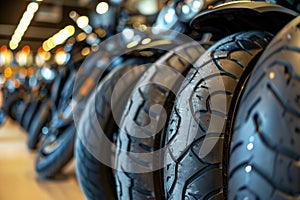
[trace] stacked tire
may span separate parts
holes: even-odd
[[[256,5],[268,6],[271,4],[259,2],[234,2],[229,9],[220,10],[215,16],[201,13],[194,21],[198,27],[194,28],[201,33],[208,32],[209,39],[195,41],[178,46],[165,54],[149,66],[141,65],[131,65],[121,66],[113,70],[102,80],[97,88],[94,96],[90,98],[77,126],[78,133],[75,146],[76,171],[81,188],[87,199],[132,199],[136,200],[151,199],[273,199],[298,199],[300,192],[299,170],[300,118],[300,16],[292,10],[276,5],[272,11],[258,10]],[[265,20],[283,14],[281,19],[273,28],[264,21],[256,24],[250,19],[238,28],[236,23],[245,20],[245,14],[237,15],[236,7],[245,5],[246,11],[255,19]],[[218,16],[229,17],[218,27],[216,20]],[[224,24],[229,26],[223,33]]]
[[[229,185],[229,199],[238,199],[242,198],[255,199],[295,199],[299,198],[300,184],[298,176],[299,172],[298,160],[299,156],[299,145],[300,100],[300,72],[299,67],[300,51],[300,47],[299,43],[300,39],[300,17],[298,17],[281,30],[272,41],[257,63],[249,79],[242,96],[238,108],[236,118],[232,127],[233,131],[230,140],[230,149],[228,149],[229,159],[228,183]]]

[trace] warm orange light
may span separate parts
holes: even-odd
[[[28,54],[23,53],[23,51],[19,51],[18,53],[17,51],[15,58],[16,56],[16,59],[17,63],[21,66],[25,66],[28,61]]]
[[[76,38],[78,42],[79,40],[79,42],[85,40],[87,36],[86,33],[82,32],[83,33],[78,34]]]
[[[0,48],[0,66],[5,65],[9,65],[11,62],[13,58],[13,53],[8,49],[6,45],[2,45]]]
[[[15,79],[14,83],[14,87],[17,88],[19,88],[21,84],[20,81],[21,80]]]
[[[105,30],[99,27],[100,28],[96,28],[95,31],[98,35],[100,37],[105,37],[107,33],[106,32]]]
[[[1,54],[2,53],[6,53],[7,51],[7,46],[6,45],[2,45],[0,49]]]
[[[67,58],[67,55],[65,49],[61,47],[62,48],[58,48],[56,51],[55,56],[55,60],[58,65],[61,65],[65,63]]]
[[[27,70],[25,68],[21,68],[19,71],[19,74],[21,78],[25,78],[27,75]]]
[[[51,50],[48,43],[49,43],[49,40],[47,40],[43,42],[42,47],[44,51],[50,51]]]
[[[42,54],[41,55],[45,53],[44,49],[41,47],[39,47],[37,51],[38,54]]]
[[[45,55],[45,61],[46,61],[50,60],[51,56],[51,53],[50,52],[46,52]]]
[[[27,45],[23,47],[22,50],[23,53],[28,54],[30,53],[30,46]]]
[[[34,75],[34,69],[35,68],[31,67],[27,69],[27,76],[30,77]]]
[[[57,49],[56,52],[57,53],[65,53],[65,49],[62,47],[61,47]]]
[[[12,77],[13,73],[12,69],[10,67],[6,67],[8,68],[5,68],[4,73],[5,78],[10,79]]]
[[[86,47],[81,50],[81,54],[84,56],[87,56],[90,52],[90,48]]]

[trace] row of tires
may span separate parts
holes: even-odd
[[[201,12],[191,21],[182,13],[171,27],[165,19],[170,13],[169,9],[181,10],[186,5],[199,5],[189,2],[177,0],[167,2],[165,7],[160,11],[155,24],[160,28],[173,29],[159,32],[156,28],[141,31],[128,29],[120,34],[108,38],[100,44],[99,50],[84,58],[72,60],[58,72],[46,98],[26,98],[32,94],[18,93],[12,96],[15,100],[8,100],[6,113],[18,122],[29,133],[27,145],[29,149],[38,151],[35,166],[36,171],[41,178],[56,178],[75,155],[77,177],[81,188],[87,199],[227,199],[299,199],[300,189],[298,159],[300,109],[300,72],[299,67],[300,55],[300,34],[299,1],[285,1],[259,2],[237,1],[224,3],[217,1],[205,1]],[[127,39],[132,34],[132,41]]]
[[[121,64],[106,75],[86,103],[84,108],[75,121],[77,132],[75,147],[76,171],[80,185],[87,199],[200,199],[298,199],[300,193],[299,170],[300,116],[300,24],[300,17],[296,14],[289,20],[283,23],[281,28],[277,27],[272,30],[272,26],[260,26],[247,27],[245,31],[230,30],[230,24],[225,22],[219,26],[228,25],[229,34],[216,40],[212,35],[203,37],[202,40],[187,42],[174,48],[149,65],[145,63]],[[243,2],[234,2],[230,8],[210,17],[220,14],[225,18],[233,10],[232,16],[240,23],[245,20],[236,15],[235,8],[243,9],[250,4]],[[200,27],[204,15],[199,15],[193,22]],[[250,7],[254,5],[267,5],[263,3],[252,2]],[[265,25],[269,22],[257,23]]]
[[[83,61],[83,57],[75,61],[71,59],[66,65],[49,68],[55,75],[55,79],[47,80],[39,75],[39,71],[37,69],[33,77],[38,77],[37,82],[32,88],[26,85],[30,80],[25,80],[22,86],[11,91],[6,88],[8,87],[3,87],[1,92],[3,93],[4,102],[1,108],[3,116],[1,122],[3,123],[8,116],[20,125],[23,130],[28,134],[27,142],[27,146],[30,151],[37,151],[37,155],[35,163],[35,169],[39,176],[45,178],[52,178],[59,174],[61,170],[73,157],[73,147],[76,131],[72,118],[63,118],[62,115],[72,98],[72,89],[74,85],[77,70]],[[72,46],[72,51],[78,51],[82,44],[77,44]],[[61,138],[68,138],[67,140]]]

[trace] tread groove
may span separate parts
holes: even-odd
[[[278,92],[275,89],[270,83],[267,83],[267,87],[271,93],[278,102],[282,107],[285,110],[294,115],[295,115],[295,116],[300,118],[300,113],[296,111],[296,110],[289,106],[289,104],[285,102]]]

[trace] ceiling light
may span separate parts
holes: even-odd
[[[52,41],[54,45],[58,45],[63,43],[69,36],[69,32],[67,30],[63,29],[62,30],[53,36],[50,41]]]
[[[16,41],[11,40],[9,43],[9,45],[10,49],[14,50],[18,47],[18,43],[14,42]]]
[[[33,18],[34,14],[38,9],[39,8],[39,4],[35,2],[32,2],[28,4],[27,9],[23,14],[23,15],[14,33],[14,36],[13,34],[11,40],[9,43],[9,47],[13,50],[17,48],[19,43],[21,40],[30,23]]]
[[[74,19],[78,18],[78,13],[77,15],[76,11],[72,11],[69,13],[69,17],[72,19]]]
[[[182,6],[182,10],[183,14],[189,14],[190,12],[190,7],[189,6],[185,4],[185,5]]]
[[[193,9],[198,10],[203,6],[203,1],[202,1],[196,0],[198,1],[194,1],[192,4]]]
[[[87,36],[86,33],[82,32],[83,33],[79,33],[76,38],[76,40],[80,42],[81,41],[85,40]]]
[[[5,68],[4,73],[5,78],[10,79],[12,77],[13,73],[12,69],[10,67],[6,67],[8,68]]]
[[[44,60],[45,58],[45,62],[46,61],[50,60],[51,56],[51,53],[50,52],[46,52],[45,55]]]
[[[24,27],[20,26],[18,26],[15,30],[14,34],[19,33],[17,34],[22,34],[23,37],[24,33]]]
[[[76,22],[77,26],[81,29],[86,33],[88,34],[92,32],[93,30],[93,29],[89,24],[89,18],[86,16],[80,16],[76,11],[72,11],[69,13],[69,17],[75,22]]]
[[[19,43],[21,39],[17,37],[14,35],[13,36],[11,39],[11,41],[15,43],[15,44]]]
[[[22,48],[22,52],[26,54],[29,54],[31,50],[30,51],[30,47],[31,46],[27,45]]]
[[[45,51],[49,51],[54,48],[54,47],[63,43],[70,37],[75,34],[75,30],[74,26],[70,25],[68,25],[63,29],[58,32],[48,39],[49,40],[44,41],[42,46]]]
[[[173,21],[175,14],[175,10],[172,8],[170,8],[167,12],[165,16],[164,17],[164,18],[166,22],[167,23],[171,23]]]
[[[38,9],[39,7],[38,3],[34,2],[30,2],[32,3],[29,3],[27,7],[27,11],[31,13],[35,13]]]
[[[12,53],[9,49],[8,50],[6,45],[2,45],[0,48],[0,66],[7,65],[9,65],[11,62],[13,58],[13,55]]]
[[[13,36],[11,37],[15,39],[16,39],[20,41],[23,35],[23,32],[15,32]]]
[[[46,51],[43,51],[45,50],[41,47],[39,47],[38,52],[39,55],[43,57],[43,59],[47,61],[48,60],[51,58],[51,53]]]
[[[89,18],[86,16],[80,16],[76,21],[77,24],[79,28],[83,29],[84,28],[87,26],[88,26],[89,22]]]
[[[16,55],[16,61],[18,62],[19,66],[25,66],[27,62],[27,54],[24,53],[20,51],[20,53],[19,51]]]
[[[64,65],[62,64],[66,63],[67,58],[67,54],[64,49],[65,48],[60,47],[62,48],[57,49],[56,52],[55,56],[55,60],[58,65]]]
[[[35,64],[39,67],[40,67],[44,65],[45,61],[43,57],[41,55],[37,54],[35,57]]]
[[[47,80],[53,80],[55,76],[55,74],[52,70],[47,67],[44,67],[41,69],[41,73],[43,77]]]
[[[83,56],[87,56],[90,52],[90,48],[86,47],[82,49],[81,52],[82,57]]]
[[[71,36],[75,33],[75,29],[74,26],[70,25],[67,26],[63,29],[67,30],[68,34]]]
[[[139,2],[138,0],[137,7],[138,9],[141,14],[146,15],[151,15],[155,14],[158,10],[158,8],[157,1],[149,0],[140,0]]]
[[[42,47],[44,50],[45,51],[50,51],[51,48],[49,47],[48,42],[49,41],[45,41],[44,43],[43,41]]]
[[[22,20],[26,22],[29,21],[29,23],[32,19],[34,15],[33,13],[29,11],[25,11],[25,14],[24,12],[22,19],[21,18],[21,22]]]
[[[108,3],[104,2],[100,2],[97,6],[96,8],[96,12],[99,14],[104,14],[108,11],[109,7]]]

